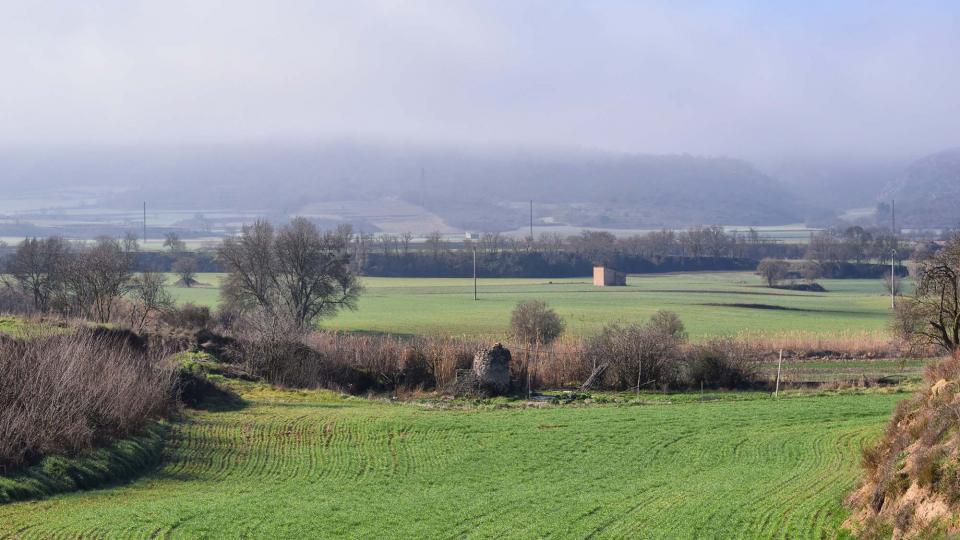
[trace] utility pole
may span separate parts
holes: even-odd
[[[530,234],[530,240],[531,244],[532,244],[534,236],[533,229],[533,200],[530,200],[529,222]]]
[[[476,246],[473,249],[473,273],[474,295],[474,300],[476,301],[478,300],[477,287],[477,255]]]
[[[146,219],[146,203],[144,200],[143,205],[143,234],[144,248],[146,248],[147,235],[146,230],[147,230]]]
[[[896,285],[895,264],[897,256],[896,245],[896,237],[897,239],[895,220],[895,200],[892,200],[891,207],[891,269],[890,282],[891,310],[896,308],[895,298],[896,292]]]
[[[895,309],[896,305],[895,301],[896,285],[895,278],[896,280],[895,269],[895,263],[897,255],[896,249],[892,249],[891,262],[891,276],[890,283],[891,305],[891,309]]]

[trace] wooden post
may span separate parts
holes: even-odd
[[[775,397],[778,397],[779,386],[781,373],[781,369],[783,356],[783,351],[784,350],[780,349],[779,354],[778,366],[776,382],[775,391]]]
[[[473,249],[473,268],[474,300],[476,301],[478,300],[477,293],[477,259],[476,246]]]
[[[527,390],[528,400],[532,399],[531,374],[531,370],[533,359],[534,350],[527,349],[526,357],[527,357],[526,367],[527,383]],[[539,352],[539,339],[536,343],[536,351]]]

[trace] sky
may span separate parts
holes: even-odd
[[[211,144],[339,139],[431,143],[571,147],[641,153],[683,153],[769,159],[800,155],[881,156],[923,154],[960,144],[960,2],[615,1],[511,0],[368,1],[130,0],[0,0],[0,147],[41,146]]]

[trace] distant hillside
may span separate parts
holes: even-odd
[[[854,156],[840,154],[833,156],[799,156],[764,165],[761,169],[777,179],[800,200],[824,211],[842,212],[852,208],[870,207],[874,205],[878,190],[884,183],[897,176],[917,156]]]
[[[960,147],[933,154],[918,160],[909,165],[904,172],[889,184],[881,195],[881,201],[896,200],[897,222],[905,227],[939,228],[960,226]]]
[[[528,220],[528,200],[535,200],[535,218],[540,225],[556,224],[621,228],[686,226],[700,224],[774,225],[800,222],[805,212],[776,181],[742,160],[681,155],[658,156],[579,151],[466,150],[454,148],[353,144],[215,146],[183,148],[124,148],[0,153],[0,186],[111,186],[115,194],[95,204],[117,208],[137,208],[144,199],[153,207],[204,212],[213,209],[254,210],[276,217],[336,206],[336,201],[355,201],[401,200],[458,229],[481,231],[505,231],[524,226]],[[399,220],[418,214],[406,207],[401,217],[393,204],[372,216],[355,215],[356,220],[371,223],[388,219]]]
[[[426,181],[424,205],[453,224],[463,228],[476,229],[490,223],[494,211],[503,222],[523,224],[527,216],[525,201],[536,200],[535,219],[580,226],[607,227],[641,227],[686,226],[698,224],[776,224],[795,223],[802,220],[802,212],[777,182],[745,162],[732,159],[702,157],[598,154],[520,154],[510,156],[494,155],[470,156],[454,161],[440,160],[440,164],[431,168]]]

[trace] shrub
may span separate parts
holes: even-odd
[[[801,266],[800,272],[803,278],[809,281],[814,281],[823,277],[825,277],[826,272],[822,264],[816,261],[805,261]]]
[[[564,332],[564,323],[558,314],[543,301],[535,300],[525,300],[518,303],[511,314],[511,329],[514,337],[520,342],[530,344],[547,344],[552,342]]]
[[[718,338],[693,347],[686,360],[686,366],[684,379],[689,386],[696,386],[703,382],[704,387],[731,389],[751,388],[757,385],[761,378],[759,368],[762,358],[760,351],[751,345],[728,338]]]
[[[82,331],[71,335],[50,335],[25,341],[6,339],[0,340],[0,441],[0,465],[15,467],[33,462],[47,454],[72,454],[136,432],[145,426],[148,421],[163,414],[173,402],[173,370],[164,364],[162,352],[145,350],[129,346],[126,339],[114,335]]]
[[[667,310],[658,310],[650,319],[649,325],[652,330],[668,335],[672,336],[682,341],[686,341],[688,336],[682,321],[675,312]]]
[[[598,365],[605,365],[604,382],[608,387],[620,390],[676,386],[679,381],[680,374],[677,360],[682,357],[681,342],[677,337],[666,332],[654,325],[632,325],[622,326],[614,324],[604,328],[602,332],[587,342],[585,354]]]
[[[789,268],[789,264],[785,261],[776,259],[766,258],[761,260],[757,267],[756,272],[767,282],[768,286],[773,286],[778,282],[786,278]]]
[[[5,284],[0,284],[0,312],[10,314],[32,315],[37,312],[32,298],[21,290]]]
[[[210,327],[212,320],[210,308],[206,306],[198,306],[191,303],[187,303],[180,307],[175,307],[165,310],[162,319],[163,322],[175,328],[192,329],[201,329]]]

